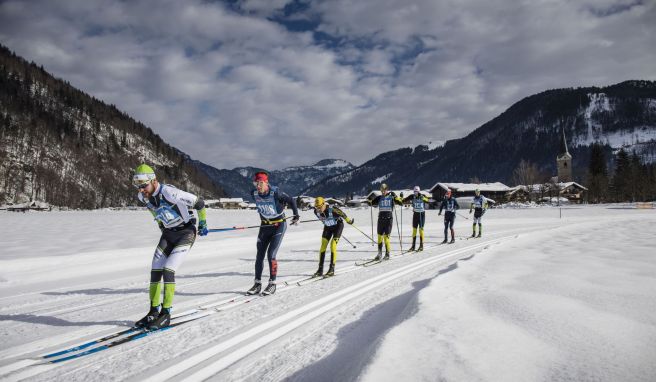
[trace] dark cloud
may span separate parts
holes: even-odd
[[[332,156],[360,163],[385,150],[463,136],[523,97],[549,88],[613,84],[628,79],[656,79],[653,63],[656,59],[656,9],[653,1],[567,0],[539,1],[397,0],[267,1],[243,0],[221,1],[21,1],[0,2],[0,40],[12,50],[97,97],[114,104],[151,127],[173,145],[207,163],[223,168],[250,165],[272,168],[309,163]]]

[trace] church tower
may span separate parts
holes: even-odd
[[[568,151],[565,135],[564,128],[562,128],[562,135],[560,145],[559,153],[557,159],[558,182],[564,183],[565,182],[572,182],[572,155]]]

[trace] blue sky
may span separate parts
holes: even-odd
[[[631,79],[656,80],[656,10],[655,1],[593,0],[472,1],[468,0],[343,0],[183,1],[163,0],[111,1],[107,0],[33,1],[0,1],[0,42],[27,59],[41,64],[50,72],[98,98],[115,105],[153,129],[169,143],[204,162],[222,169],[250,165],[273,169],[287,166],[310,164],[324,158],[340,158],[359,164],[387,150],[462,137],[524,97],[554,87],[603,86]]]

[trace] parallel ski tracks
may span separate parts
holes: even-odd
[[[203,361],[243,342],[254,343],[262,346],[290,330],[308,321],[307,317],[315,317],[317,311],[324,312],[326,307],[333,306],[333,301],[347,301],[371,289],[368,284],[377,286],[420,269],[425,266],[437,262],[447,260],[455,256],[515,237],[523,232],[512,230],[516,234],[500,238],[483,240],[473,245],[469,245],[435,256],[431,256],[408,264],[400,268],[366,280],[317,300],[269,321],[282,325],[271,332],[270,324],[264,324],[247,331],[187,359],[174,368],[166,369],[151,377],[150,380],[173,377]],[[193,315],[198,312],[203,313],[201,319],[220,313],[263,298],[259,295],[236,295],[226,299],[207,303],[185,312],[181,312],[177,316]],[[55,352],[57,359],[84,352],[90,347],[105,344],[110,340],[115,341],[123,336],[135,334],[133,329],[127,328],[106,336]],[[255,350],[254,345],[245,345],[194,374],[193,377],[211,376],[239,359],[239,355],[245,355]],[[0,378],[16,373],[24,377],[20,372],[31,367],[49,362],[47,354],[32,359],[20,359],[13,363],[0,368]],[[318,278],[305,277],[280,284],[277,293],[282,293],[312,283],[330,278]],[[256,341],[246,341],[256,334],[266,330],[268,334],[264,338],[272,338],[266,342]],[[363,268],[357,265],[339,268],[336,277]],[[28,371],[27,376],[36,375],[46,370],[33,368],[33,374]],[[407,255],[410,251],[390,256],[393,259]],[[441,245],[424,246],[424,251],[428,251]],[[308,307],[321,307],[317,310],[312,310]],[[50,368],[57,365],[49,363]],[[298,314],[300,318],[292,318]],[[194,362],[205,356],[203,360]]]

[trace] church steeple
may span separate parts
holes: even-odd
[[[558,182],[572,182],[572,171],[571,167],[572,155],[568,151],[564,127],[561,130],[562,133],[561,136],[559,153],[557,156]]]

